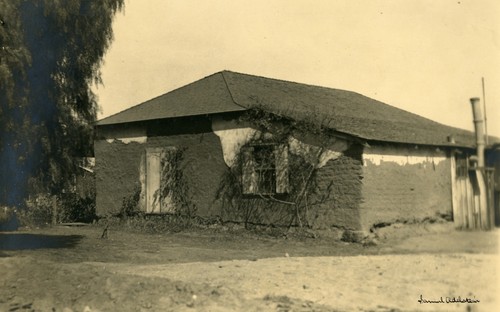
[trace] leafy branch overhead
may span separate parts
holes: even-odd
[[[0,0],[0,180],[0,184],[5,185],[0,194],[0,202],[10,205],[21,204],[29,191],[56,193],[62,190],[74,171],[73,157],[92,155],[92,125],[96,119],[98,108],[97,99],[91,89],[92,85],[101,82],[100,68],[105,53],[113,38],[112,25],[113,17],[123,6],[124,0],[104,0],[100,1],[82,0],[48,0],[40,1]]]

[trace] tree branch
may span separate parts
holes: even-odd
[[[291,202],[280,200],[276,198],[271,195],[268,196],[270,197],[265,197],[261,194],[260,193],[256,195],[260,196],[259,197],[265,200],[278,202],[279,203],[290,205],[295,205],[295,203],[293,202]]]

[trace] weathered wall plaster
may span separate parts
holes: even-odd
[[[242,125],[233,120],[224,120],[221,118],[214,118],[212,121],[212,127],[213,131],[220,139],[223,152],[224,161],[229,167],[233,167],[236,157],[243,146],[261,134],[261,132],[252,128],[245,124]],[[317,160],[317,156],[320,150],[320,147],[305,143],[291,136],[290,136],[288,141],[289,147],[289,151],[294,154],[302,157],[311,164],[319,168],[325,166],[328,161],[339,158],[343,153],[336,151],[325,148]]]
[[[290,136],[288,141],[289,147],[289,151],[294,154],[300,156],[312,165],[318,168],[324,167],[329,160],[333,160],[339,158],[342,154],[341,152],[335,151],[325,148],[321,153],[318,160],[318,155],[320,151],[320,147],[308,144],[301,141],[291,136]]]
[[[389,162],[397,164],[401,166],[410,165],[421,164],[425,166],[428,164],[432,164],[437,165],[441,162],[446,160],[446,156],[444,152],[440,152],[436,151],[431,154],[427,153],[424,155],[415,155],[417,152],[409,150],[403,151],[401,155],[399,151],[397,154],[387,154],[387,151],[382,150],[377,147],[368,149],[363,155],[363,162],[365,167],[370,163],[374,165],[380,165],[384,162]]]
[[[363,201],[361,207],[361,221],[363,230],[369,230],[372,225],[379,223],[387,223],[405,220],[418,220],[430,217],[435,217],[439,214],[450,214],[452,209],[450,160],[444,151],[431,148],[415,148],[396,146],[373,146],[364,150],[363,157]]]
[[[351,229],[359,229],[359,207],[361,199],[361,174],[362,170],[361,155],[361,149],[350,149],[351,144],[344,140],[332,138],[320,153],[319,140],[315,137],[309,137],[305,134],[297,133],[295,137],[289,136],[288,141],[290,157],[300,157],[318,169],[317,176],[318,195],[312,196],[308,199],[316,204],[307,211],[307,217],[312,227],[316,229],[328,229],[332,227]],[[265,202],[261,198],[239,198],[243,207],[248,206],[253,212],[250,216],[236,209],[224,211],[223,220],[232,221],[242,222],[248,218],[248,222],[286,226],[290,221],[290,206],[274,202]],[[241,124],[233,120],[213,119],[211,127],[220,140],[225,163],[230,167],[234,166],[236,156],[242,147],[253,139],[261,136],[272,135],[268,133],[263,134],[247,124]]]
[[[128,144],[132,142],[140,143],[142,144],[147,142],[147,137],[145,136],[141,136],[139,137],[125,137],[108,139],[105,140],[109,143],[113,143],[115,141],[119,141],[125,144]]]
[[[308,140],[298,134],[288,140],[291,156],[303,158],[319,168],[317,180],[319,188],[331,192],[327,200],[307,212],[313,228],[327,229],[331,226],[352,229],[369,229],[373,224],[405,219],[430,217],[451,211],[450,163],[445,152],[434,149],[418,149],[394,146],[373,146],[363,150],[344,140],[333,140],[318,161],[314,155],[318,155],[319,147],[313,139]],[[95,145],[96,158],[97,212],[100,216],[119,212],[124,198],[128,197],[139,187],[144,189],[144,155],[146,148],[173,146],[185,148],[184,171],[190,191],[190,196],[198,208],[197,213],[202,216],[216,216],[222,213],[215,198],[222,177],[235,163],[235,159],[241,147],[257,136],[263,135],[251,126],[220,118],[212,120],[210,125],[196,133],[179,133],[146,137],[144,128],[126,129],[121,133],[118,128],[107,131]],[[282,225],[288,224],[290,220],[281,216],[273,210],[263,209],[258,221]],[[240,220],[239,216],[230,214],[221,216],[228,220]],[[141,190],[140,206],[144,209],[144,190]],[[256,198],[247,198],[250,206]],[[289,209],[289,205],[277,209]]]
[[[215,135],[219,137],[221,143],[224,161],[229,167],[233,167],[237,155],[242,147],[256,137],[259,131],[244,125],[242,126],[235,121],[231,120],[224,120],[221,118],[213,118],[212,123],[212,129]]]

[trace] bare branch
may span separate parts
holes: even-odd
[[[280,200],[276,198],[271,195],[268,196],[270,197],[265,197],[261,194],[259,192],[258,196],[263,199],[269,201],[273,201],[284,204],[291,205],[295,205],[295,203],[293,202],[291,202]]]

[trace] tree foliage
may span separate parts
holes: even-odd
[[[72,157],[87,156],[92,153],[92,125],[96,118],[98,107],[95,94],[90,90],[93,84],[101,83],[99,68],[102,64],[105,53],[113,39],[112,26],[113,17],[123,6],[123,0],[39,0],[35,1],[17,0],[0,0],[0,193],[0,202],[10,205],[21,204],[29,191],[44,192],[55,194],[63,188],[76,168]]]

